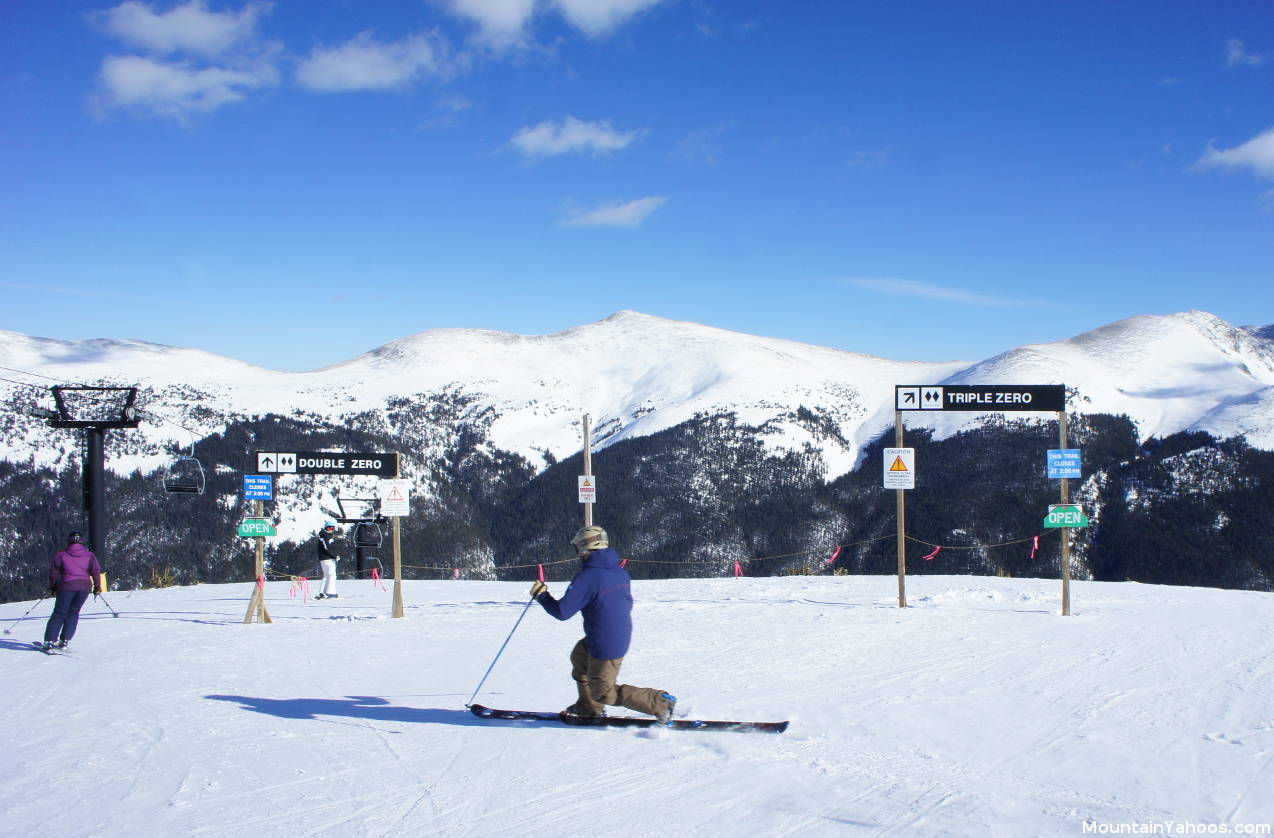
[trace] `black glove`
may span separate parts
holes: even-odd
[[[530,596],[534,599],[538,599],[540,596],[548,591],[547,585],[542,581],[537,580],[533,585],[530,591]]]
[[[57,591],[57,586],[55,585],[49,585],[48,590],[50,594],[55,594]]]

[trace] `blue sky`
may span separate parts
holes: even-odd
[[[528,334],[553,333],[624,309],[900,359],[975,361],[1026,342],[1058,340],[1134,314],[1206,309],[1238,325],[1274,323],[1274,0],[1224,2],[922,2],[638,0],[281,0],[274,2],[11,0],[0,7],[0,328],[53,338],[119,337],[201,348],[277,369],[317,369],[426,328],[474,327]]]

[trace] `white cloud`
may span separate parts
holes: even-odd
[[[601,205],[591,210],[574,213],[561,222],[561,226],[574,227],[617,227],[634,228],[638,226],[651,214],[667,202],[667,197],[645,197],[625,203],[611,203]]]
[[[948,287],[908,279],[852,277],[854,278],[838,278],[833,281],[867,290],[897,296],[916,297],[972,305],[999,307],[1012,306],[1031,306],[1040,304],[1031,301],[985,295]]]
[[[1249,168],[1259,176],[1269,179],[1274,179],[1274,127],[1266,130],[1252,139],[1232,149],[1219,150],[1210,146],[1197,165],[1206,168]]]
[[[590,151],[594,154],[605,154],[625,148],[641,136],[643,131],[618,132],[612,128],[609,122],[586,122],[569,116],[560,122],[547,121],[518,130],[509,142],[527,156],[547,156]]]
[[[1258,53],[1251,53],[1247,51],[1243,42],[1238,39],[1229,39],[1226,44],[1227,59],[1226,63],[1227,67],[1245,66],[1258,67],[1263,65],[1267,59],[1266,55]]]
[[[607,35],[638,13],[661,2],[661,0],[435,0],[454,15],[476,23],[479,28],[479,40],[496,50],[525,46],[529,39],[528,28],[535,15],[547,9],[555,9],[572,26],[590,36],[599,37]]]
[[[661,0],[550,0],[567,20],[572,25],[589,35],[597,37],[608,34],[631,17],[648,8],[657,4]]]
[[[105,105],[137,108],[182,119],[192,113],[211,111],[226,104],[243,100],[248,91],[277,84],[277,74],[271,66],[262,64],[250,69],[234,69],[218,67],[196,68],[185,62],[168,62],[144,56],[108,56],[103,63],[100,74]]]
[[[442,48],[437,40],[427,35],[417,34],[391,44],[375,41],[368,31],[341,45],[330,48],[316,47],[298,67],[296,77],[300,85],[311,90],[326,91],[380,90],[405,86],[423,73],[437,74],[443,71]]]
[[[875,169],[884,167],[888,164],[889,156],[889,150],[880,150],[878,151],[856,151],[851,154],[848,161],[849,168],[862,169]]]
[[[720,139],[733,124],[732,122],[724,122],[713,126],[689,132],[678,142],[672,153],[673,158],[691,162],[701,162],[710,166],[718,165],[722,152]]]
[[[533,14],[537,0],[444,0],[445,7],[454,14],[478,24],[480,32],[480,40],[497,49],[523,45],[526,39],[526,27]]]
[[[210,12],[203,0],[192,0],[163,13],[157,13],[147,4],[138,0],[128,1],[99,14],[107,31],[131,44],[159,53],[185,52],[207,56],[221,55],[236,46],[254,40],[257,21],[272,8],[268,3],[254,2],[246,4],[239,12]]]

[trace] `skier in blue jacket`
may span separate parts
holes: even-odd
[[[551,616],[564,621],[582,611],[585,635],[571,651],[572,677],[577,684],[578,700],[563,712],[580,716],[605,716],[604,705],[621,706],[657,717],[663,723],[672,717],[676,698],[663,690],[616,684],[623,659],[629,649],[632,633],[632,610],[631,577],[620,565],[620,556],[609,546],[607,533],[600,526],[587,526],[577,532],[571,542],[583,562],[583,568],[573,579],[561,600],[554,598],[543,581],[534,582],[530,593]]]

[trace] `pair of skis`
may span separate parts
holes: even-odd
[[[624,716],[600,716],[596,717],[578,716],[561,712],[549,712],[493,709],[474,703],[468,707],[473,714],[481,718],[493,720],[536,721],[558,722],[574,726],[637,727],[641,728],[660,727],[675,730],[724,731],[780,733],[787,729],[789,721],[768,722],[674,719],[664,722],[651,718]]]

